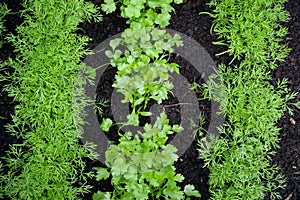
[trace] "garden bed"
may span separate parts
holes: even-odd
[[[280,134],[281,139],[280,144],[280,148],[276,155],[273,157],[272,162],[279,165],[282,173],[287,179],[287,187],[281,192],[283,199],[292,200],[300,199],[300,111],[294,108],[294,115],[291,116],[286,113],[278,123],[278,125],[281,129]],[[232,58],[226,55],[216,56],[217,53],[223,52],[227,48],[218,46],[212,44],[212,42],[217,41],[217,37],[213,35],[211,36],[209,32],[212,23],[212,19],[207,15],[199,15],[199,12],[211,12],[205,1],[185,1],[180,5],[174,5],[176,14],[172,15],[171,22],[168,28],[181,32],[191,37],[204,47],[217,64],[222,63],[228,64]],[[297,0],[290,0],[286,4],[286,8],[290,13],[291,17],[290,21],[284,24],[288,29],[289,33],[285,38],[285,44],[292,49],[292,50],[284,63],[280,63],[278,68],[272,72],[273,78],[271,84],[276,85],[277,79],[288,78],[289,90],[292,92],[300,92],[300,38],[299,34],[300,28],[299,18],[300,8],[300,2]],[[202,195],[202,199],[209,199],[208,186],[208,177],[209,173],[208,169],[203,168],[203,161],[198,159],[197,143],[195,142],[189,149],[179,160],[175,165],[177,169],[176,171],[186,177],[182,185],[191,184],[195,185]],[[122,32],[126,27],[125,20],[117,12],[103,17],[103,22],[97,23],[83,23],[79,25],[82,29],[79,33],[86,35],[92,39],[88,46],[90,50],[106,39],[118,33]],[[3,125],[11,122],[10,116],[13,112],[16,103],[3,92],[1,93],[0,108],[1,123],[0,130],[0,156],[5,155],[4,151],[8,150],[8,145],[14,143],[18,142],[15,138],[10,136],[5,130]],[[9,33],[14,31],[16,26],[23,21],[15,15],[9,15],[6,19],[5,25]],[[87,182],[94,187],[91,191],[95,192],[99,190],[110,190],[112,189],[107,182],[96,182],[94,179]],[[0,59],[4,60],[10,57],[14,57],[13,49],[10,44],[5,44],[1,50]],[[86,170],[89,171],[96,167],[102,166],[99,162],[88,160],[86,162]],[[4,1],[14,12],[19,10],[19,1]],[[178,116],[175,109],[169,111],[175,115],[169,115],[171,123],[178,121]],[[90,199],[92,195],[84,195],[83,199]],[[178,59],[174,58],[180,64],[185,63]],[[294,101],[299,101],[300,97],[299,94]],[[99,5],[101,2],[97,0],[93,2]]]

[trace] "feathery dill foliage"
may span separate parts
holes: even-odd
[[[219,37],[220,41],[215,43],[219,45],[225,45],[229,47],[229,49],[222,53],[228,53],[234,57],[234,59],[244,60],[250,66],[254,64],[262,65],[270,69],[276,68],[276,61],[283,61],[289,51],[286,46],[280,45],[280,42],[283,41],[283,37],[287,34],[287,28],[281,26],[279,22],[286,22],[289,18],[288,12],[284,10],[283,3],[288,0],[249,0],[245,1],[241,0],[233,1],[235,0],[211,0],[209,5],[215,7],[214,12],[209,14],[214,20],[211,30],[215,32]]]
[[[24,10],[21,11],[25,22],[17,28],[17,35],[9,35],[8,40],[14,45],[17,56],[16,60],[9,59],[8,64],[15,72],[7,77],[12,83],[4,88],[13,99],[19,103],[15,108],[15,113],[13,117],[13,124],[8,126],[8,130],[18,137],[25,139],[22,144],[13,145],[5,158],[5,163],[9,170],[7,174],[1,175],[0,183],[1,189],[7,198],[18,199],[78,199],[78,194],[89,191],[89,186],[74,187],[78,180],[84,181],[89,174],[83,173],[84,165],[82,158],[87,157],[93,158],[93,155],[88,152],[86,146],[79,145],[78,141],[81,136],[81,132],[79,127],[82,122],[80,115],[82,106],[88,102],[84,97],[79,96],[84,94],[81,86],[86,79],[82,77],[82,82],[75,82],[79,70],[84,70],[85,66],[81,63],[81,59],[91,52],[83,49],[89,39],[83,36],[79,36],[75,32],[78,28],[78,24],[84,20],[101,19],[94,5],[81,0],[62,1],[58,0],[26,0],[23,4]]]
[[[4,30],[5,29],[4,24],[4,19],[5,15],[7,15],[10,11],[5,4],[0,4],[0,48],[2,47],[3,43],[3,37],[2,33]],[[0,198],[3,198],[3,194],[4,196],[2,189],[0,192]],[[2,169],[2,163],[0,159],[0,173]],[[4,75],[0,74],[0,81],[3,76]],[[2,64],[2,63],[1,59],[0,62],[0,68]],[[0,70],[1,72],[1,67]],[[1,120],[1,115],[0,118]]]
[[[215,43],[230,47],[225,53],[232,55],[242,63],[238,66],[230,67],[219,65],[220,86],[211,79],[206,86],[209,92],[223,87],[222,96],[210,92],[210,96],[221,103],[222,113],[228,116],[229,122],[220,129],[222,137],[216,138],[211,138],[212,143],[204,139],[199,142],[200,148],[199,150],[211,173],[209,179],[211,199],[239,199],[250,200],[264,199],[265,194],[270,195],[272,199],[280,198],[277,189],[284,188],[284,177],[280,175],[278,167],[270,164],[271,157],[279,147],[279,129],[275,124],[282,116],[285,111],[289,111],[286,102],[295,97],[295,94],[288,94],[286,90],[286,80],[278,81],[276,88],[269,84],[270,76],[270,69],[276,68],[276,62],[283,60],[289,51],[285,46],[279,44],[288,31],[278,23],[288,21],[288,14],[283,9],[284,0],[212,0],[210,4],[216,8],[210,16],[214,18],[212,29],[219,37],[221,41]]]
[[[271,191],[284,186],[284,181],[276,166],[270,165],[270,156],[275,153],[273,150],[279,147],[278,142],[279,129],[275,125],[276,121],[280,119],[286,109],[287,111],[286,102],[290,99],[290,95],[284,99],[280,98],[287,93],[284,91],[286,81],[279,82],[276,89],[267,82],[257,78],[257,72],[236,73],[236,71],[227,69],[224,65],[220,65],[220,75],[223,79],[225,89],[223,99],[214,99],[221,103],[223,108],[222,112],[228,116],[229,122],[221,128],[221,136],[218,138],[211,138],[213,142],[201,141],[199,150],[210,171],[209,182],[212,195],[212,199],[264,199],[265,192],[272,192],[273,198],[279,195]]]
[[[0,48],[2,47],[3,43],[3,37],[2,33],[5,29],[4,24],[4,18],[10,11],[7,6],[6,4],[2,4],[1,2],[0,7]]]

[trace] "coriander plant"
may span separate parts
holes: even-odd
[[[146,28],[142,28],[137,32],[133,29],[126,29],[122,35],[122,38],[118,38],[110,42],[113,51],[107,51],[106,55],[112,59],[112,66],[117,67],[118,71],[113,86],[124,95],[123,103],[130,103],[133,109],[132,113],[128,116],[129,124],[138,125],[138,115],[148,116],[150,113],[143,111],[150,99],[156,100],[159,103],[166,99],[168,94],[174,85],[169,81],[170,77],[169,73],[174,72],[179,73],[179,69],[176,63],[167,63],[166,54],[172,52],[172,47],[175,45],[182,45],[179,35],[172,36],[167,34],[165,30]],[[121,51],[116,47],[121,46],[127,47],[125,51]]]
[[[172,200],[181,199],[189,199],[188,196],[193,196],[200,197],[199,192],[194,189],[194,186],[190,185],[186,185],[183,192],[176,184],[185,178],[181,175],[175,173],[175,168],[173,165],[178,158],[176,154],[177,148],[170,144],[165,144],[169,135],[180,131],[181,129],[179,125],[170,126],[167,117],[165,113],[161,113],[160,117],[158,117],[154,125],[146,124],[144,127],[144,132],[139,132],[135,135],[129,131],[120,137],[119,144],[112,144],[106,152],[106,164],[108,168],[97,168],[97,180],[107,179],[111,176],[112,177],[111,181],[114,187],[114,191],[112,193],[108,192],[99,192],[93,195],[93,200],[112,199],[122,199],[127,200],[134,199],[138,200],[155,199],[160,199],[161,197]]]
[[[130,24],[130,28],[136,28],[138,29],[144,27],[154,27],[159,26],[157,27],[165,28],[169,23],[171,17],[170,12],[175,11],[171,5],[172,2],[179,4],[183,2],[182,0],[123,0],[117,2],[121,4],[120,8],[121,12],[121,16],[129,19],[127,23]],[[104,4],[102,4],[102,8],[106,13],[110,13],[116,10],[116,0],[104,0]]]
[[[182,45],[181,38],[177,35],[172,36],[164,30],[158,29],[165,27],[169,24],[170,12],[174,10],[170,4],[174,1],[172,0],[164,1],[148,1],[144,0],[130,1],[119,1],[120,4],[121,16],[128,19],[129,28],[125,30],[120,38],[115,39],[110,42],[111,51],[106,51],[106,55],[111,59],[111,65],[118,69],[113,85],[118,91],[124,95],[123,103],[130,103],[132,111],[127,117],[127,121],[121,124],[139,126],[139,116],[148,116],[152,113],[144,111],[150,100],[154,100],[158,103],[167,98],[168,93],[170,93],[173,85],[170,81],[170,73],[174,72],[179,73],[179,69],[177,63],[168,63],[168,57],[173,51],[173,47]],[[111,181],[114,187],[114,192],[103,192],[99,191],[93,195],[93,199],[157,199],[161,198],[168,199],[189,199],[189,196],[201,197],[199,193],[192,185],[186,185],[183,191],[176,184],[183,181],[183,176],[175,173],[174,162],[179,158],[176,154],[177,149],[174,145],[166,144],[169,135],[182,129],[177,125],[171,127],[165,113],[161,113],[154,125],[146,124],[144,127],[144,132],[133,133],[127,132],[123,134],[119,133],[120,137],[119,144],[111,144],[106,153],[106,162],[107,168],[97,168],[97,179],[102,180],[111,177]],[[107,13],[113,12],[116,8],[116,3],[112,0],[105,0],[102,9]],[[107,132],[113,121],[109,119],[104,119],[100,127]],[[181,0],[173,2],[181,4]]]

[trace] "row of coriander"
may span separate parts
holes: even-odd
[[[80,89],[85,82],[75,82],[78,71],[85,68],[80,59],[90,53],[84,49],[89,38],[75,34],[78,24],[84,20],[99,19],[96,8],[91,3],[87,3],[83,0],[62,1],[58,0],[27,0],[22,3],[24,8],[21,12],[24,22],[17,29],[17,35],[11,35],[6,39],[14,45],[17,58],[9,60],[5,63],[15,71],[4,78],[11,83],[4,88],[8,93],[18,104],[15,108],[15,113],[13,117],[13,124],[8,126],[8,130],[17,137],[23,139],[23,144],[13,144],[5,159],[4,163],[8,169],[8,173],[2,174],[0,178],[1,191],[5,199],[78,199],[78,194],[87,192],[90,187],[84,185],[79,187],[75,186],[79,180],[84,181],[89,174],[83,173],[84,167],[83,157],[95,158],[92,154],[88,152],[87,148],[78,144],[81,133],[79,128],[81,124],[80,119],[81,108],[87,103]],[[74,99],[80,100],[80,106]]]
[[[136,1],[127,1],[125,0],[120,2],[121,17],[128,18],[127,23],[131,26],[123,32],[121,37],[110,42],[113,51],[107,51],[106,54],[111,60],[111,65],[118,69],[113,86],[124,95],[123,103],[130,103],[132,111],[127,117],[128,121],[123,123],[121,127],[130,125],[139,126],[139,116],[148,116],[152,114],[145,111],[147,104],[150,100],[154,100],[159,103],[166,99],[173,86],[169,79],[169,73],[174,71],[179,73],[179,69],[177,63],[168,63],[167,57],[172,53],[174,45],[182,45],[182,41],[178,35],[171,36],[164,30],[156,28],[164,28],[169,24],[170,12],[174,10],[170,4],[174,1],[172,0],[164,0],[148,1],[144,0]],[[128,132],[124,133],[119,133],[120,137],[118,144],[111,144],[106,153],[106,160],[107,168],[98,168],[97,173],[98,180],[106,179],[111,176],[111,181],[114,188],[114,192],[102,192],[100,191],[93,196],[93,200],[112,199],[159,199],[163,197],[165,199],[185,199],[189,196],[195,196],[200,197],[199,192],[195,190],[193,185],[186,185],[183,191],[176,184],[183,181],[183,176],[175,172],[174,162],[178,159],[176,147],[170,144],[166,144],[169,135],[182,130],[178,125],[170,126],[165,113],[161,113],[154,125],[146,124],[143,132],[135,133]],[[116,3],[112,0],[106,0],[101,9],[108,13],[113,12],[116,8]],[[112,122],[110,119],[104,119],[104,129],[108,129]],[[123,52],[118,48],[122,46],[127,48]],[[175,0],[174,3],[183,3],[179,0]]]
[[[279,147],[279,128],[274,125],[283,115],[285,111],[291,111],[287,106],[287,102],[296,95],[286,93],[286,80],[278,80],[276,87],[269,84],[271,78],[270,71],[276,67],[276,62],[283,61],[288,52],[286,46],[280,44],[287,32],[286,28],[282,27],[279,23],[288,21],[288,14],[284,9],[283,4],[286,0],[234,0],[212,0],[209,5],[215,7],[214,12],[208,14],[215,19],[211,30],[218,34],[220,41],[215,44],[229,46],[228,50],[223,53],[228,53],[240,62],[239,66],[230,67],[223,65],[219,66],[219,75],[222,85],[215,84],[212,80],[207,86],[217,86],[224,89],[224,97],[219,99],[217,94],[211,93],[211,97],[220,102],[223,114],[228,115],[228,121],[221,130],[220,138],[212,138],[214,143],[203,140],[200,144],[200,151],[210,171],[209,179],[211,198],[216,200],[227,199],[237,199],[254,200],[263,199],[267,195],[273,199],[280,198],[277,189],[284,187],[284,178],[280,173],[278,167],[270,163],[271,157]]]

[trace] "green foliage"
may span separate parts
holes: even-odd
[[[112,59],[111,65],[117,67],[118,70],[113,87],[117,88],[117,91],[122,93],[126,97],[121,101],[124,103],[130,102],[133,109],[133,111],[128,118],[131,123],[138,126],[138,119],[137,115],[150,115],[142,111],[145,108],[150,99],[156,100],[159,103],[166,99],[173,86],[169,79],[170,77],[169,73],[174,72],[179,73],[179,69],[176,63],[168,63],[166,58],[166,53],[170,53],[173,51],[172,47],[176,45],[178,46],[183,45],[179,35],[174,35],[173,37],[164,30],[145,28],[137,30],[133,29],[127,29],[123,32],[122,37],[111,41],[110,44],[112,51],[107,51],[106,55]],[[124,45],[127,49],[123,52],[116,47]]]
[[[156,26],[163,28],[167,26],[171,17],[170,12],[175,11],[171,5],[172,2],[179,4],[183,2],[182,0],[124,0],[121,1],[117,1],[121,3],[120,11],[121,9],[121,16],[129,19],[127,23],[133,28],[152,27]],[[104,4],[102,4],[102,10],[106,12],[106,13],[110,13],[116,10],[116,1],[112,0],[104,0]]]
[[[235,73],[232,69],[222,70],[220,74],[223,78],[225,87],[225,98],[217,100],[226,105],[221,111],[228,115],[229,121],[221,130],[222,138],[210,138],[209,142],[204,138],[200,143],[200,152],[210,170],[210,190],[213,195],[212,199],[263,199],[265,193],[275,190],[278,187],[283,187],[283,177],[277,174],[279,168],[269,165],[270,156],[274,154],[273,150],[278,148],[278,141],[279,129],[274,125],[287,109],[286,104],[289,99],[280,98],[286,93],[284,89],[287,81],[279,82],[277,90],[267,82],[256,78],[259,73],[259,69],[252,73],[245,70],[240,73]],[[266,182],[270,184],[278,183],[266,188]],[[279,194],[273,193],[274,197]]]
[[[100,126],[103,131],[109,131],[109,130],[113,123],[111,119],[109,118],[105,118],[104,120],[103,118],[101,125]]]
[[[3,37],[2,33],[5,29],[4,24],[4,18],[10,11],[7,6],[8,5],[4,4],[0,3],[0,48],[2,47],[3,43]]]
[[[228,50],[222,53],[228,53],[240,61],[239,66],[229,67],[220,64],[218,73],[210,77],[205,88],[205,96],[219,102],[222,114],[228,115],[228,122],[220,130],[221,136],[217,138],[211,135],[209,139],[202,139],[199,143],[199,151],[210,171],[209,181],[212,198],[217,200],[222,199],[264,199],[264,195],[270,195],[271,199],[279,199],[280,195],[275,190],[284,187],[285,183],[284,177],[280,175],[278,167],[270,164],[271,157],[279,147],[279,129],[276,124],[286,111],[291,111],[287,104],[296,94],[288,94],[286,89],[287,80],[278,80],[276,87],[269,85],[270,75],[269,70],[275,68],[278,61],[283,61],[288,52],[287,46],[279,44],[288,31],[278,23],[288,21],[288,13],[282,9],[285,0],[270,0],[264,1],[258,0],[238,1],[228,0],[211,0],[210,5],[215,7],[214,13],[207,13],[215,19],[211,30],[216,32],[220,40],[216,44],[229,46]],[[216,78],[220,79],[220,83],[215,82]]]
[[[25,22],[17,28],[17,35],[9,35],[8,40],[14,45],[17,56],[16,60],[11,59],[7,62],[15,71],[7,77],[12,83],[5,87],[5,91],[19,103],[15,108],[15,113],[12,117],[14,123],[8,126],[8,130],[18,137],[23,139],[24,143],[13,145],[5,158],[5,163],[9,170],[7,174],[1,175],[0,182],[1,189],[7,198],[16,199],[78,199],[79,193],[86,193],[90,187],[85,184],[79,187],[75,187],[79,180],[83,182],[92,174],[84,172],[83,157],[95,158],[92,154],[88,152],[87,146],[82,146],[78,144],[81,134],[82,118],[83,114],[82,109],[89,101],[84,95],[82,86],[87,81],[87,77],[78,75],[78,71],[88,71],[86,67],[81,63],[81,59],[89,53],[84,47],[89,39],[75,34],[78,24],[84,20],[99,19],[101,17],[96,14],[97,10],[93,5],[82,0],[67,1],[53,0],[29,0],[24,1],[22,14]]]
[[[127,23],[131,26],[123,32],[121,38],[110,41],[111,51],[106,51],[106,55],[111,59],[111,65],[118,69],[113,86],[124,95],[123,103],[129,103],[132,108],[132,112],[127,116],[127,121],[122,124],[139,126],[139,116],[149,116],[152,114],[144,110],[151,99],[161,104],[171,90],[174,86],[170,81],[170,72],[180,73],[177,63],[168,63],[168,55],[173,52],[173,47],[183,45],[180,36],[176,34],[173,37],[164,30],[156,29],[155,26],[161,27],[165,27],[169,24],[170,12],[174,10],[170,4],[174,1],[172,0],[163,1],[159,0],[137,0],[131,1],[125,0],[120,2],[121,15],[125,18],[129,18]],[[112,199],[157,199],[161,198],[168,199],[189,199],[188,196],[193,196],[200,197],[199,192],[191,185],[186,185],[183,191],[176,184],[183,181],[183,176],[175,173],[174,162],[179,158],[176,154],[177,150],[175,146],[166,143],[169,134],[176,132],[181,131],[181,127],[176,125],[172,127],[168,125],[169,121],[163,112],[153,126],[149,124],[144,125],[144,132],[139,132],[135,136],[130,131],[121,136],[119,145],[111,144],[106,154],[106,163],[108,168],[97,168],[97,179],[100,180],[112,177],[111,181],[115,189],[112,193],[99,191],[93,195],[93,200]],[[113,12],[116,8],[116,3],[112,0],[106,0],[101,9],[108,13]],[[109,130],[112,122],[106,119],[102,123],[102,130]],[[180,3],[183,1],[178,0],[174,3]]]
[[[276,66],[276,61],[283,61],[289,51],[286,46],[280,45],[283,38],[287,33],[287,29],[278,23],[281,22],[286,22],[289,18],[288,12],[284,10],[283,4],[287,0],[268,0],[264,1],[260,0],[250,0],[246,2],[243,0],[232,1],[234,0],[211,0],[209,5],[215,7],[214,12],[209,14],[214,20],[212,27],[212,30],[218,34],[220,41],[216,42],[216,44],[225,45],[229,47],[229,48],[226,52],[238,59],[244,59],[250,65],[254,63],[273,70]]]
[[[109,106],[108,104],[108,100],[104,99],[101,99],[95,103],[95,110],[102,118],[103,112],[103,110],[104,108]],[[95,77],[94,75],[93,77]]]
[[[178,157],[176,154],[177,149],[171,144],[165,145],[169,135],[182,129],[177,125],[170,127],[166,114],[162,113],[157,119],[154,125],[146,124],[144,127],[144,133],[140,132],[136,135],[130,132],[128,132],[121,136],[118,145],[111,145],[106,152],[106,163],[109,169],[103,168],[97,168],[97,180],[107,179],[109,176],[113,176],[111,181],[115,189],[113,193],[98,192],[92,199],[136,199],[140,200],[145,199],[158,199],[163,196],[166,199],[186,199],[185,196],[195,196],[200,197],[200,195],[192,185],[187,185],[183,191],[180,191],[180,187],[175,184],[181,182],[184,178],[183,176],[175,173],[175,168],[173,165]]]

